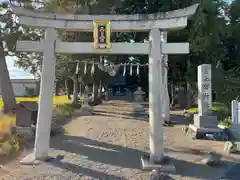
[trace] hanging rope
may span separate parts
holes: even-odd
[[[140,71],[139,67],[139,63],[137,66],[137,75],[139,75],[139,71]]]
[[[84,66],[84,75],[88,74],[87,73],[87,63],[85,63]]]
[[[130,64],[130,76],[132,76],[132,72],[133,68],[132,70],[132,64]]]
[[[126,74],[126,64],[124,64],[123,75],[124,77]]]
[[[93,75],[95,71],[95,64],[93,62],[91,70],[91,74]]]
[[[76,69],[76,70],[75,74],[78,74],[80,70],[79,66],[79,62],[77,62]]]

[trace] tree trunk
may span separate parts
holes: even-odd
[[[78,102],[78,95],[77,90],[78,86],[77,88],[78,84],[77,79],[78,78],[74,77],[73,82],[73,104],[77,104]]]
[[[79,82],[79,95],[82,96],[83,95],[82,91],[83,93],[82,88],[82,84],[83,83]]]
[[[56,82],[55,85],[55,96],[59,96],[59,93],[60,87],[58,82]]]
[[[101,97],[102,95],[102,83],[100,79],[100,81],[98,91],[98,96]]]
[[[96,95],[96,87],[95,82],[92,87],[92,99],[94,102]]]
[[[65,92],[67,95],[69,100],[71,100],[71,95],[70,91],[68,87],[68,80],[66,78],[65,83]]]
[[[4,53],[3,46],[2,42],[1,41],[0,48],[0,83],[2,99],[4,104],[4,112],[8,113],[10,111],[15,109],[16,107],[16,102],[12,85],[9,74]]]
[[[175,93],[174,91],[175,89],[174,84],[171,84],[171,106],[175,106],[174,105],[175,100],[174,102],[175,97]]]
[[[188,74],[186,80],[186,84],[187,98],[187,109],[191,108],[191,86],[189,77],[190,75],[190,73],[191,63],[189,58],[187,61],[187,70]]]
[[[80,96],[83,96],[84,88],[84,84],[83,77],[80,76],[79,79],[79,92]]]

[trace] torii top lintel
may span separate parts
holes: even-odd
[[[45,12],[30,10],[20,7],[11,4],[11,8],[14,13],[19,17],[19,22],[22,24],[31,26],[49,28],[49,27],[61,29],[81,31],[93,31],[93,26],[92,21],[97,20],[111,20],[111,30],[116,32],[121,31],[148,31],[153,28],[168,29],[183,28],[187,26],[187,21],[188,17],[194,14],[199,4],[196,4],[186,8],[165,12],[143,15],[145,14],[121,15],[80,15],[60,13],[53,13]]]

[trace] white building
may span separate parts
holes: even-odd
[[[39,92],[39,88],[40,82],[38,79],[11,79],[12,84],[15,97],[32,96],[38,96]],[[1,93],[1,86],[0,88],[0,95]]]

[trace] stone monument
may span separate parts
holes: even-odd
[[[231,104],[232,116],[232,125],[230,129],[231,134],[234,140],[240,140],[240,114],[239,112],[240,108],[240,104],[237,100],[233,100]]]
[[[144,101],[144,97],[145,93],[142,89],[141,87],[138,87],[136,91],[134,93],[134,102],[135,100],[134,109],[134,114],[137,119],[147,119],[147,115],[145,111],[144,104],[143,106]]]
[[[211,76],[211,65],[209,64],[203,64],[199,66],[198,67],[198,114],[194,114],[194,124],[190,124],[189,126],[190,130],[196,133],[196,137],[198,138],[200,136],[204,136],[209,133],[216,133],[221,132],[221,129],[217,127],[218,122],[217,117],[213,115],[211,110],[212,106],[212,97]]]
[[[81,106],[80,111],[80,115],[85,116],[92,115],[93,113],[93,109],[89,104],[89,89],[87,85],[84,90],[84,95],[82,108]]]
[[[159,90],[162,84],[162,78],[163,74],[162,69],[163,60],[162,55],[167,54],[185,54],[189,53],[189,43],[167,43],[162,41],[160,37],[160,32],[187,27],[188,17],[194,14],[199,4],[197,4],[187,8],[153,14],[148,14],[114,15],[110,14],[106,15],[85,15],[50,13],[25,9],[11,4],[11,9],[19,19],[19,23],[27,26],[31,26],[45,28],[45,37],[39,41],[17,41],[16,51],[35,52],[43,52],[43,67],[41,79],[40,97],[34,153],[28,157],[30,161],[43,160],[47,158],[49,149],[50,131],[52,112],[53,85],[55,76],[56,53],[81,54],[120,54],[135,55],[140,54],[145,55],[149,55],[149,109],[150,155],[142,158],[142,164],[144,169],[156,169],[158,175],[162,171],[166,170],[166,164],[162,161],[164,157],[163,132],[162,107],[161,99],[165,97]],[[72,31],[93,32],[94,36],[94,42],[64,42],[60,40],[57,35],[57,29],[62,29]],[[149,32],[149,41],[137,43],[115,42],[111,43],[111,32],[127,32]]]

